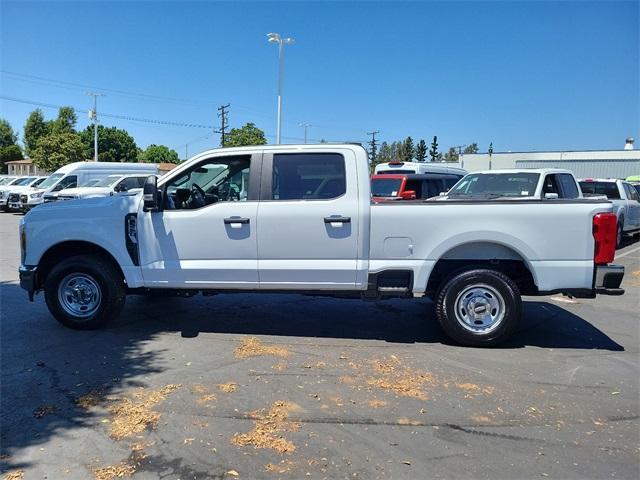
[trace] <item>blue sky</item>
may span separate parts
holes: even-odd
[[[277,47],[266,42],[267,31],[295,37],[298,44],[286,48],[283,135],[287,143],[299,142],[303,134],[298,122],[308,122],[310,139],[367,141],[366,131],[380,130],[379,139],[391,141],[410,135],[415,139],[438,136],[441,149],[477,141],[484,152],[492,141],[496,151],[620,149],[626,136],[639,136],[639,2],[242,2],[132,2],[38,3],[1,1],[1,96],[88,110],[90,101],[83,84],[106,90],[97,110],[116,115],[189,124],[218,125],[216,106],[229,102],[231,127],[254,121],[274,141],[276,117]],[[189,155],[218,145],[219,138],[210,129],[165,125],[102,117],[102,124],[128,129],[142,148],[153,142],[169,145],[183,155],[188,141]],[[20,131],[33,105],[1,99],[1,115]],[[88,124],[87,115],[80,113],[79,128]],[[47,117],[55,116],[55,109],[42,108]],[[113,90],[147,95],[124,94]]]

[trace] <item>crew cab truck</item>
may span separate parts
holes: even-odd
[[[97,198],[48,203],[26,214],[20,225],[21,256],[20,282],[31,298],[41,290],[52,315],[65,326],[80,329],[96,328],[119,314],[127,294],[160,292],[185,296],[229,292],[285,292],[378,299],[386,297],[430,297],[435,301],[437,317],[445,332],[462,345],[492,346],[507,339],[516,330],[521,314],[521,295],[543,295],[560,292],[579,297],[594,297],[597,293],[619,295],[624,268],[611,264],[615,251],[615,218],[610,201],[581,199],[513,201],[401,202],[371,203],[368,156],[360,145],[285,145],[218,149],[199,154],[159,179],[150,175],[140,195]]]
[[[589,178],[580,180],[580,185],[585,196],[604,196],[612,202],[614,211],[617,216],[617,247],[621,248],[624,235],[632,235],[640,231],[640,195],[631,183],[622,180],[614,179],[597,179]]]
[[[572,172],[567,169],[505,169],[481,171],[470,173],[452,187],[447,194],[437,198],[438,201],[464,198],[469,199],[494,198],[527,200],[536,199],[579,199],[583,196],[577,181]]]

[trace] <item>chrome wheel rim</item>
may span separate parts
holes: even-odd
[[[467,286],[457,297],[455,301],[455,313],[458,323],[465,329],[473,333],[488,333],[496,329],[501,324],[504,319],[506,309],[504,300],[501,294],[494,288],[485,284]]]
[[[101,304],[101,289],[95,279],[86,274],[80,273],[73,273],[65,277],[61,282],[58,289],[58,299],[61,307],[66,314],[76,317],[83,318],[89,317],[95,313]]]

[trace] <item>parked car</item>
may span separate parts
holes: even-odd
[[[448,190],[460,180],[464,176],[461,174],[435,174],[374,174],[371,178],[371,186],[372,196],[374,201],[384,201],[403,200],[426,199],[438,196],[439,194]]]
[[[521,200],[544,199],[549,200],[582,198],[582,194],[577,181],[571,171],[562,169],[503,169],[475,172],[467,175],[451,188],[447,194],[439,197],[434,200],[465,199],[492,199]]]
[[[611,179],[593,179],[589,178],[580,180],[580,186],[584,195],[588,197],[605,195],[607,199],[613,203],[615,212],[617,216],[617,247],[621,246],[624,235],[631,235],[640,231],[640,194],[636,188],[628,182],[623,180]]]
[[[61,324],[78,329],[96,328],[118,315],[128,294],[158,292],[186,296],[232,292],[293,292],[375,299],[386,297],[410,298],[427,296],[434,299],[438,320],[450,337],[466,345],[491,346],[505,340],[517,329],[522,309],[521,296],[560,293],[588,299],[598,294],[620,295],[624,267],[610,264],[615,256],[615,215],[610,201],[571,199],[556,204],[539,198],[524,202],[476,201],[371,203],[368,154],[360,145],[281,145],[216,149],[197,155],[160,179],[150,175],[141,195],[105,197],[45,204],[23,217],[19,231],[21,249],[20,284],[32,297],[42,290],[50,312]]]
[[[7,201],[7,211],[21,211],[21,203],[20,198],[21,194],[25,193],[27,194],[35,189],[46,180],[47,176],[42,176],[40,177],[34,177],[31,181],[27,182],[23,182],[19,185],[17,185],[8,190]]]
[[[6,211],[8,207],[9,192],[18,188],[32,183],[38,179],[38,177],[15,177],[14,179],[8,182],[4,185],[0,187],[0,211]]]
[[[461,168],[444,163],[428,162],[411,162],[393,161],[391,162],[380,163],[375,166],[374,174],[378,175],[391,174],[453,174],[463,176],[469,172]]]
[[[59,200],[67,200],[83,198],[88,198],[110,196],[119,193],[135,193],[141,191],[142,188],[148,175],[136,174],[138,175],[110,175],[96,182],[90,186],[83,186],[65,189],[59,192],[58,197]]]
[[[44,181],[35,192],[21,195],[22,210],[27,211],[40,204],[56,201],[59,192],[67,188],[72,188],[89,181],[96,179],[100,180],[109,175],[116,174],[136,173],[149,175],[157,173],[157,164],[139,163],[97,162],[76,162],[61,167]]]

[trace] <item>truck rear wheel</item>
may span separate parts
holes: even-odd
[[[510,278],[500,272],[488,269],[474,269],[459,273],[448,279],[436,296],[436,314],[440,324],[447,335],[460,344],[470,346],[493,346],[504,342],[516,329],[522,315],[522,304],[519,289]]]
[[[71,328],[85,330],[98,328],[119,314],[124,304],[126,296],[126,289],[122,276],[113,265],[97,256],[87,255],[80,255],[65,259],[55,266],[46,277],[44,288],[46,302],[50,311],[57,320],[64,325]]]

